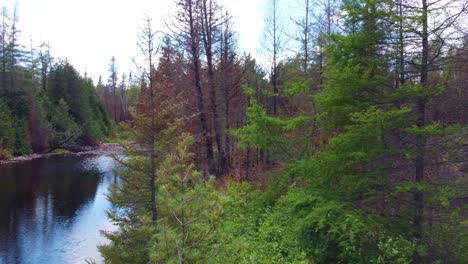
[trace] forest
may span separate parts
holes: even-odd
[[[82,146],[93,145],[102,140],[111,132],[112,124],[101,100],[96,92],[96,88],[91,78],[81,76],[75,68],[66,60],[54,60],[50,53],[50,49],[46,43],[36,47],[31,46],[29,51],[24,44],[19,42],[19,37],[21,30],[17,28],[18,18],[18,10],[16,6],[11,13],[4,5],[1,15],[2,19],[0,26],[0,124],[0,160],[33,153],[46,153],[64,149],[79,150]]]
[[[142,58],[138,62],[138,73],[118,74],[116,58],[110,58],[108,78],[94,83],[90,77],[80,75],[68,61],[53,59],[47,44],[28,50],[17,41],[16,15],[3,12],[0,27],[0,159],[32,153],[43,153],[63,149],[74,150],[108,141],[118,141],[124,149],[124,155],[116,155],[120,182],[112,186],[109,199],[114,206],[107,215],[117,227],[117,231],[102,231],[110,243],[98,247],[106,263],[465,263],[468,258],[468,161],[468,2],[464,0],[267,0],[260,58],[240,51],[234,16],[216,0],[175,0],[176,8],[167,18],[146,18],[139,29],[135,29]],[[154,27],[154,19],[164,19],[164,29]]]

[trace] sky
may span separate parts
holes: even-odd
[[[21,42],[29,47],[31,38],[35,46],[43,42],[50,43],[51,55],[56,58],[68,59],[81,74],[86,73],[96,81],[101,74],[106,81],[108,74],[108,67],[111,57],[115,56],[119,73],[127,73],[134,68],[132,58],[138,57],[137,36],[138,31],[143,25],[143,19],[146,14],[153,18],[154,28],[165,31],[163,21],[174,8],[174,0],[16,0],[0,1],[12,13],[15,2],[18,3],[19,28],[21,32]],[[218,0],[234,17],[235,29],[238,33],[239,51],[250,53],[255,57],[258,53],[264,24],[263,20],[267,0]]]

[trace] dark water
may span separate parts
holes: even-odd
[[[106,197],[109,185],[117,181],[116,177],[112,171],[115,165],[113,159],[107,156],[56,156],[19,163],[0,166],[0,263],[11,264],[19,263],[23,264],[50,264],[85,263],[85,259],[92,259],[100,262],[101,258],[96,248],[97,245],[106,243],[106,239],[100,234],[100,230],[114,230],[114,227],[106,217],[106,211],[111,206]]]

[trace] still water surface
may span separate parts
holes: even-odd
[[[103,156],[57,156],[45,158],[14,164],[0,165],[0,264],[52,264],[85,263],[85,259],[91,259],[101,262],[101,258],[95,246],[108,242],[100,233],[100,230],[115,230],[114,226],[106,217],[106,212],[111,206],[106,197],[109,186],[117,181],[116,175],[111,170],[116,166],[112,157]]]

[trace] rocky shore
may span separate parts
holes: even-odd
[[[95,147],[87,146],[80,149],[79,151],[75,152],[50,153],[36,153],[28,155],[15,157],[7,160],[0,160],[0,165],[5,164],[18,163],[20,162],[33,160],[35,159],[47,157],[59,155],[75,155],[79,156],[84,155],[90,155],[109,154],[121,152],[123,149],[121,145],[117,143],[102,143]]]

